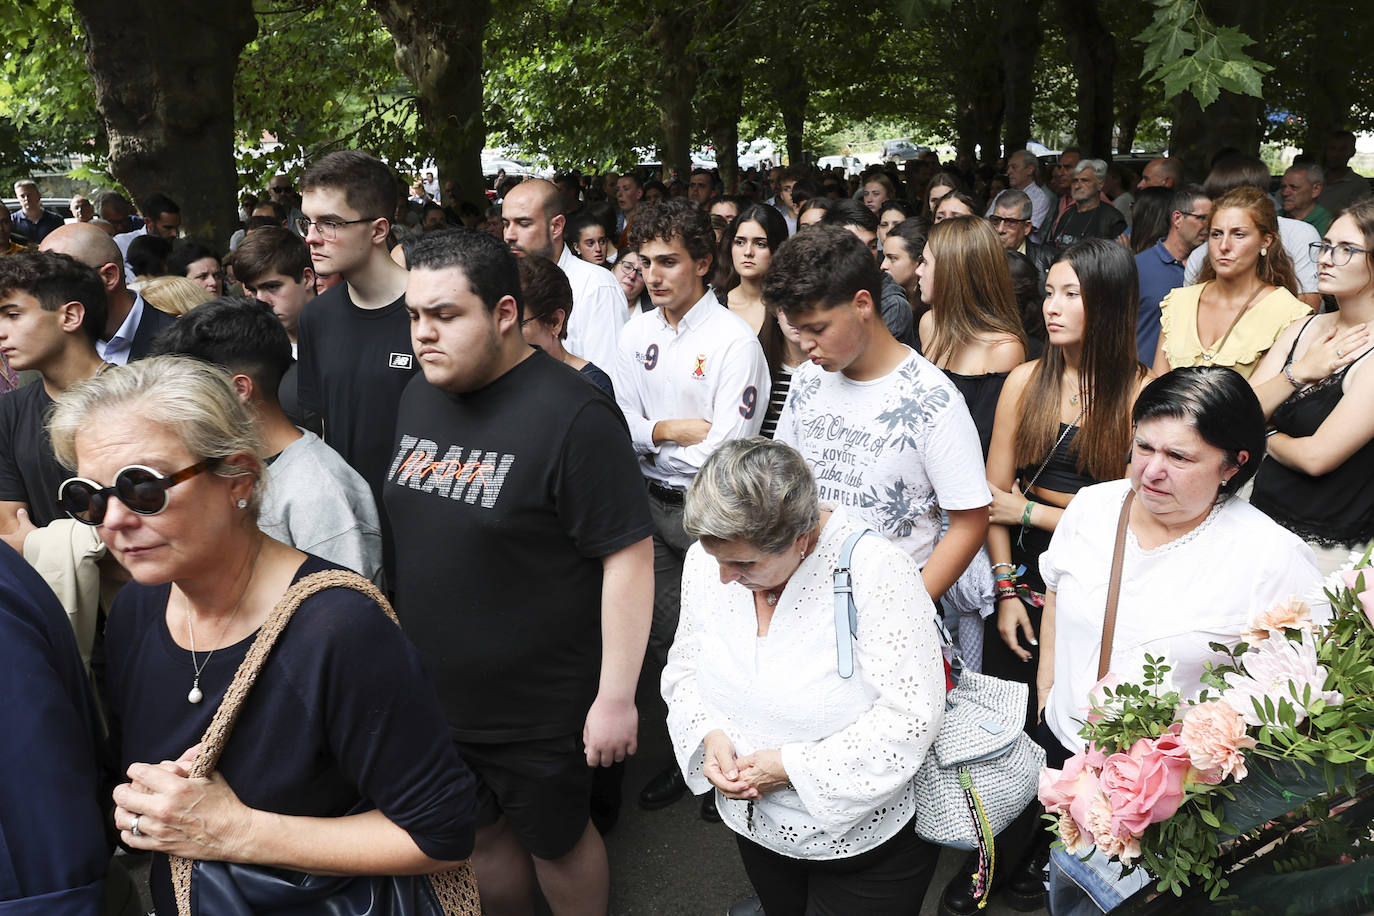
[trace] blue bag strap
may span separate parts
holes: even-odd
[[[866,535],[877,534],[871,528],[849,534],[843,543],[833,579],[833,587],[835,603],[835,628],[838,672],[843,679],[853,675],[853,639],[857,634],[857,609],[853,599],[852,578],[850,569],[852,553],[857,542]]]

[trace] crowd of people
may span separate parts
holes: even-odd
[[[332,152],[245,202],[243,226],[223,253],[181,236],[178,204],[156,193],[133,208],[113,192],[72,200],[70,220],[43,209],[36,184],[21,181],[0,257],[0,576],[7,728],[26,753],[5,763],[5,812],[19,912],[94,912],[112,893],[111,849],[152,854],[151,893],[159,915],[178,911],[173,857],[322,875],[422,875],[472,861],[484,913],[532,914],[537,893],[556,914],[607,912],[610,874],[603,838],[620,816],[625,759],[652,733],[674,756],[631,796],[650,811],[699,794],[701,817],[728,825],[757,894],[731,913],[917,913],[939,851],[913,833],[914,777],[939,729],[952,672],[942,659],[943,623],[965,667],[1027,685],[1026,727],[1053,763],[1080,749],[1077,727],[1093,686],[1117,520],[1127,540],[1110,670],[1127,677],[1149,652],[1170,656],[1178,689],[1197,692],[1209,643],[1238,643],[1254,615],[1293,595],[1319,603],[1322,579],[1374,540],[1374,370],[1361,370],[1374,343],[1374,203],[1339,134],[1323,166],[1301,161],[1283,175],[1276,204],[1263,162],[1228,150],[1200,177],[1165,156],[1135,175],[1070,148],[1049,168],[1024,149],[978,169],[922,158],[856,175],[792,167],[745,173],[728,194],[714,172],[497,179],[487,212],[357,151]],[[1053,913],[1080,912],[1032,806],[998,840],[997,889],[1023,910],[1044,906],[1047,866]],[[244,705],[213,774],[197,775],[202,737],[226,700]],[[942,913],[976,913],[988,895],[964,870],[939,893]],[[852,582],[853,631],[836,629],[834,578],[842,566]],[[235,673],[261,664],[247,700]],[[284,625],[264,662],[258,641]]]

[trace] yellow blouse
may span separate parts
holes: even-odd
[[[1207,283],[1174,289],[1161,303],[1161,337],[1164,353],[1171,368],[1204,365],[1217,365],[1232,368],[1248,379],[1260,359],[1286,327],[1313,310],[1286,289],[1279,287],[1254,304],[1241,318],[1215,352],[1205,350],[1199,338],[1197,320],[1200,296]]]

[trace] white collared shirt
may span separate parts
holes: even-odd
[[[615,365],[618,335],[627,318],[625,296],[618,282],[608,269],[578,259],[565,244],[557,265],[567,276],[573,292],[573,309],[567,321],[567,336],[564,346],[568,352],[588,360],[604,370],[608,370]]]
[[[125,320],[108,341],[96,341],[97,352],[105,362],[116,365],[126,365],[129,359],[132,343],[143,314],[145,300],[135,291],[133,304]]]
[[[760,343],[747,322],[719,303],[710,289],[672,328],[660,307],[633,315],[621,332],[613,376],[617,402],[624,413],[644,476],[669,486],[685,490],[703,461],[725,440],[757,435],[766,411],[770,390],[769,372]],[[653,426],[660,420],[703,418],[712,424],[708,438],[695,446],[682,446],[672,442],[653,445]]]

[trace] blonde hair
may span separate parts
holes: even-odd
[[[79,465],[75,442],[78,433],[113,415],[139,417],[159,424],[175,434],[192,457],[209,463],[211,471],[221,477],[251,476],[255,478],[248,514],[255,522],[264,486],[262,447],[251,413],[236,395],[229,372],[202,361],[182,356],[158,356],[111,368],[72,387],[59,398],[47,424],[54,452],[60,464],[74,469]],[[226,459],[244,454],[253,460],[247,465],[229,463]]]
[[[179,317],[198,305],[215,298],[212,293],[196,282],[186,277],[167,275],[152,278],[144,282],[139,291],[146,301],[162,312]]]

